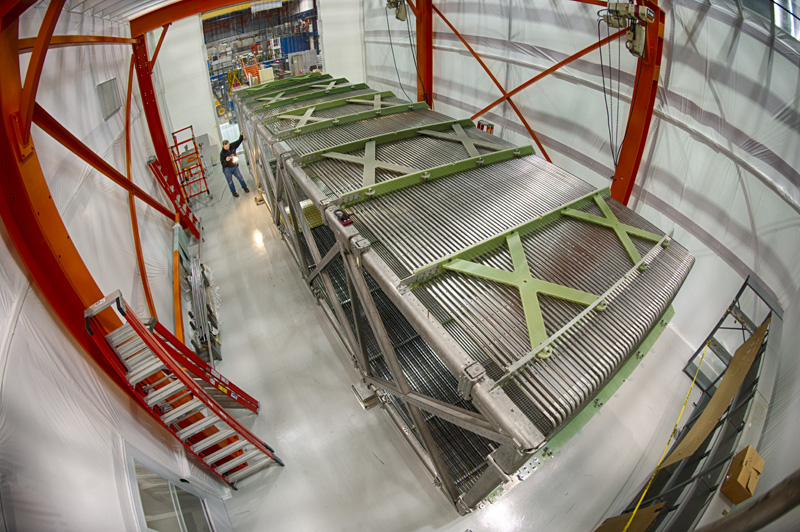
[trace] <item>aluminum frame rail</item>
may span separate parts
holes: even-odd
[[[686,250],[633,212],[609,198],[608,190],[595,190],[582,180],[535,156],[531,146],[516,146],[476,128],[470,120],[456,120],[419,105],[405,103],[389,93],[360,88],[344,96],[331,90],[351,86],[341,79],[305,77],[254,91],[233,94],[236,112],[249,140],[245,152],[262,200],[269,208],[307,282],[350,353],[359,377],[374,391],[447,496],[463,514],[475,507],[588,404],[628,359],[667,310],[694,262]],[[312,228],[303,212],[309,199],[320,213],[324,225]]]

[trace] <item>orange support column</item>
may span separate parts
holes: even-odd
[[[663,49],[665,14],[654,2],[647,0],[641,3],[655,11],[655,21],[647,25],[645,52],[644,58],[639,59],[633,94],[625,136],[611,189],[611,197],[627,206],[632,192],[645,146],[655,103]]]
[[[432,108],[433,84],[433,7],[432,0],[418,0],[415,7],[415,11],[417,19],[416,32],[417,30],[417,52],[418,82],[417,93],[418,101],[424,101]]]
[[[26,150],[20,150],[17,124],[12,117],[19,116],[22,99],[18,44],[18,21],[6,18],[0,30],[0,67],[4,73],[0,78],[0,177],[2,184],[0,199],[0,217],[31,277],[68,331],[98,365],[124,390],[127,384],[119,371],[120,363],[114,354],[99,347],[86,330],[83,310],[104,297],[79,254],[62,220],[48,187],[32,139],[28,142]],[[110,310],[100,314],[98,334],[104,334],[119,327],[122,323]],[[35,90],[28,97],[31,106],[35,104]]]

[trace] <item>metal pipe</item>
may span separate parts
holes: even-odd
[[[798,470],[761,496],[752,500],[745,506],[724,517],[720,520],[696,530],[696,532],[755,532],[790,512],[800,504],[800,470]]]

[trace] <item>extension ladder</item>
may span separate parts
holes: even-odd
[[[140,405],[181,442],[184,447],[210,469],[213,474],[234,488],[243,479],[272,464],[284,465],[267,444],[254,435],[227,412],[223,406],[248,409],[258,413],[259,403],[206,364],[159,323],[152,319],[150,329],[134,313],[117,290],[88,308],[84,314],[87,329],[104,352],[110,347],[122,365],[116,364]],[[97,315],[115,305],[125,324],[103,338],[93,334],[91,326]]]

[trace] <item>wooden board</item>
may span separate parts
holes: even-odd
[[[742,386],[743,381],[756,357],[766,335],[771,319],[770,315],[750,338],[737,349],[716,391],[699,418],[686,436],[662,463],[658,469],[662,469],[692,455],[712,431],[730,404],[733,398]]]
[[[655,505],[639,509],[636,514],[627,532],[645,532],[650,529],[655,522],[659,513],[666,503],[663,502]],[[627,524],[630,517],[631,513],[627,513],[606,520],[595,532],[621,532]]]

